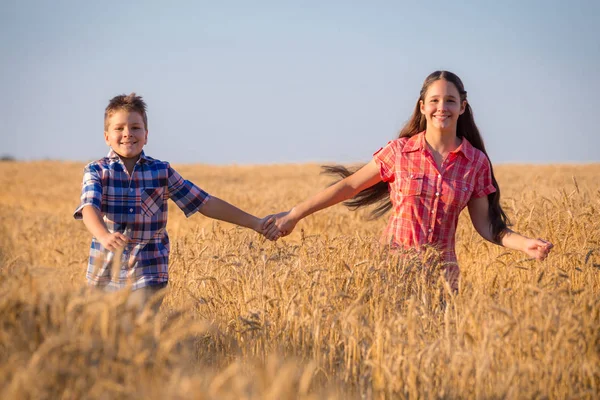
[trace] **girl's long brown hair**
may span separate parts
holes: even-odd
[[[426,78],[420,91],[420,95],[410,119],[400,132],[399,137],[411,137],[425,130],[427,126],[425,117],[420,111],[420,101],[424,101],[427,90],[432,83],[438,80],[443,79],[454,84],[460,94],[461,102],[467,99],[467,93],[462,82],[458,76],[448,71],[435,71]],[[355,209],[374,204],[376,208],[370,213],[371,218],[378,218],[391,209],[392,205],[389,196],[389,184],[385,182],[380,182],[358,193],[354,198],[343,203],[351,209]],[[492,181],[496,191],[488,195],[489,205],[489,216],[494,240],[499,243],[509,222],[507,217],[500,205],[500,189],[494,175],[492,165],[490,160]],[[457,123],[457,136],[466,138],[475,148],[483,152],[489,160],[482,138],[474,120],[472,110],[467,101],[465,112],[459,116]],[[340,165],[322,166],[324,173],[346,178],[356,172],[359,168],[349,169]]]

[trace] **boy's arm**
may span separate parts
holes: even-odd
[[[230,204],[225,201],[211,195],[206,202],[199,209],[200,213],[210,218],[224,221],[255,230],[262,234],[261,230],[262,220]]]
[[[102,245],[109,251],[113,252],[119,248],[124,247],[128,240],[126,236],[119,232],[111,233],[107,229],[105,224],[98,209],[91,205],[85,205],[81,211],[84,224],[90,233],[99,240]]]
[[[262,234],[261,225],[270,217],[266,217],[262,220],[241,210],[225,201],[210,195],[189,181],[182,178],[170,165],[168,168],[168,197],[172,199],[185,214],[188,217],[197,211],[210,218],[216,219],[252,229]]]

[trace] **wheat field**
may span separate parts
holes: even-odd
[[[132,315],[124,308],[127,292],[101,296],[86,289],[85,274],[90,236],[81,222],[71,218],[79,197],[83,163],[52,162],[0,162],[0,389],[2,399],[142,398],[147,399],[348,399],[359,398],[600,399],[600,164],[543,166],[522,165],[496,166],[496,174],[503,193],[502,203],[517,232],[550,240],[556,245],[546,262],[537,262],[483,241],[472,229],[466,212],[462,214],[457,233],[457,251],[462,273],[459,294],[449,293],[435,268],[425,267],[421,258],[389,254],[377,244],[386,219],[367,220],[367,211],[352,212],[339,205],[302,220],[291,235],[275,243],[263,240],[257,233],[196,215],[187,220],[171,202],[168,229],[171,239],[170,284],[159,314]],[[319,165],[239,166],[174,165],[180,173],[209,192],[260,217],[286,209],[332,182],[319,174]]]

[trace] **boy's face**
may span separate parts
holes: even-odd
[[[121,158],[130,159],[137,159],[141,153],[145,144],[147,143],[147,138],[148,132],[145,128],[142,116],[137,112],[129,112],[125,110],[118,110],[111,115],[108,120],[108,128],[104,133],[106,144],[110,146]]]

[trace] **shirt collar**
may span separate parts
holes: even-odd
[[[424,150],[426,148],[425,135],[425,130],[409,138],[403,147],[402,152],[411,152]],[[474,148],[466,138],[462,136],[462,141],[458,148],[450,153],[462,153],[469,161],[473,161],[474,157]]]
[[[118,154],[111,148],[108,153],[107,158],[111,159],[112,160],[120,160],[120,158]],[[142,151],[138,162],[141,163],[149,161],[149,159],[145,154],[143,150]]]

